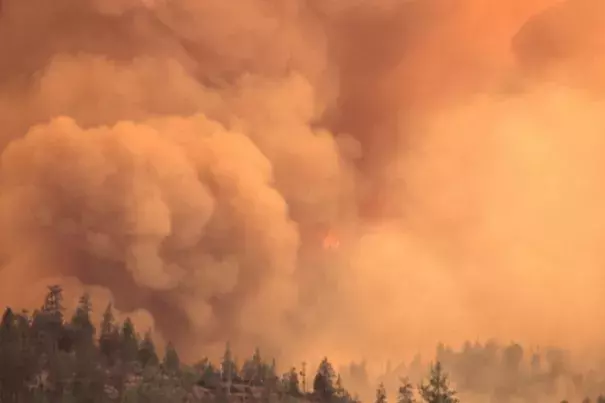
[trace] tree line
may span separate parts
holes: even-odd
[[[228,343],[221,361],[216,364],[205,357],[193,364],[181,362],[176,348],[168,341],[163,356],[159,356],[150,331],[140,335],[129,317],[120,323],[115,318],[111,304],[107,306],[97,329],[91,320],[92,304],[89,296],[84,293],[70,318],[66,319],[61,286],[50,286],[40,309],[31,313],[6,307],[0,323],[0,403],[105,403],[246,402],[279,403],[283,402],[358,403],[361,399],[343,386],[343,377],[337,373],[328,359],[324,358],[310,378],[312,383],[308,386],[305,364],[301,370],[294,367],[282,374],[278,374],[275,361],[265,359],[258,349],[240,366],[235,360]],[[407,376],[397,376],[397,385],[385,378],[380,381],[375,393],[375,403],[390,403],[387,390],[395,392],[397,403],[459,403],[458,394],[450,384],[450,377],[444,370],[444,365],[455,369],[453,383],[464,391],[479,389],[483,386],[482,376],[488,369],[485,359],[489,345],[481,349],[473,348],[458,355],[442,345],[438,350],[435,362],[414,386]],[[522,353],[516,344],[504,350],[504,363],[514,374]],[[516,390],[510,390],[494,394],[496,401],[507,402]],[[553,368],[559,375],[567,370],[560,359]],[[518,388],[519,384],[508,382],[508,388]],[[605,398],[597,397],[597,403],[605,403]],[[515,379],[499,374],[507,380]],[[469,360],[472,355],[476,361]]]
[[[341,376],[337,374],[327,358],[323,359],[313,377],[311,388],[307,388],[305,371],[292,368],[281,376],[277,376],[275,361],[266,361],[258,350],[239,367],[233,358],[229,344],[218,366],[205,358],[192,365],[182,363],[174,346],[169,342],[162,357],[158,355],[152,336],[148,331],[140,337],[129,317],[121,323],[116,322],[111,304],[104,311],[98,331],[91,319],[92,305],[88,293],[82,296],[71,318],[66,319],[61,286],[50,286],[40,309],[30,314],[26,311],[17,312],[7,306],[0,322],[0,403],[107,403],[111,402],[130,403],[220,402],[241,401],[277,402],[286,401],[312,401],[336,403],[354,403],[360,400],[344,388]],[[445,386],[441,366],[437,364],[432,373],[431,381],[418,390],[426,402],[454,403],[453,396]],[[405,384],[400,391],[401,403],[414,402],[411,385]],[[381,403],[386,402],[386,393],[382,384],[376,399]]]
[[[518,402],[559,402],[565,399],[578,402],[594,402],[605,403],[605,397],[601,394],[605,389],[605,362],[600,362],[596,356],[592,363],[573,361],[573,357],[564,350],[547,346],[528,348],[524,348],[519,343],[500,344],[494,341],[481,342],[467,342],[457,349],[441,344],[437,348],[434,360],[439,362],[450,372],[452,384],[456,386],[460,399],[464,401],[486,401],[499,403]],[[408,376],[415,382],[419,382],[425,375],[426,367],[417,356],[409,363],[401,363],[393,368],[389,368],[379,377],[379,381],[387,385],[387,390],[396,390],[400,376]],[[367,375],[362,364],[353,364],[342,372],[351,374],[356,384],[371,388],[371,382],[364,381]]]

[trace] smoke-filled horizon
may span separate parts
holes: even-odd
[[[329,353],[336,361],[362,357],[378,360],[432,350],[438,341],[456,344],[468,339],[517,340],[530,345],[553,344],[579,352],[602,352],[605,223],[602,150],[605,145],[605,78],[605,3],[598,0],[517,0],[505,2],[470,0],[360,0],[241,0],[235,3],[218,0],[2,0],[0,11],[0,252],[0,304],[35,307],[43,286],[61,282],[72,299],[85,289],[101,304],[111,300],[123,315],[130,315],[192,355],[230,340],[235,349],[261,345],[272,354],[293,358]]]

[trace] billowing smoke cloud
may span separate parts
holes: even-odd
[[[193,354],[230,340],[237,349],[259,345],[290,358],[329,353],[337,360],[363,356],[379,360],[434,348],[435,342],[494,337],[599,351],[604,255],[602,246],[605,221],[601,153],[605,143],[605,82],[601,73],[605,64],[605,13],[599,0],[439,1],[242,0],[237,2],[184,0],[3,0],[0,12],[0,251],[0,302],[35,307],[46,283],[63,282],[71,298],[88,288],[101,306],[111,299],[123,315],[130,315]],[[322,248],[322,238],[329,232],[339,236],[339,248]]]

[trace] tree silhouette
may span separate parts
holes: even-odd
[[[112,305],[110,302],[104,312],[100,326],[100,333],[98,342],[101,353],[110,364],[114,364],[117,358],[120,338],[118,330],[115,324],[115,318],[114,318]]]
[[[289,395],[297,397],[302,395],[300,387],[299,375],[296,368],[292,367],[290,371],[285,374],[283,378],[283,382],[285,391]]]
[[[123,363],[128,364],[132,364],[137,360],[139,343],[139,339],[137,335],[133,324],[130,318],[126,318],[122,326],[121,330],[119,334],[120,356]]]
[[[92,358],[90,355],[94,349],[94,342],[95,328],[91,320],[92,305],[88,294],[84,294],[80,299],[77,307],[71,319],[70,328],[70,337],[75,345],[76,353],[79,357],[89,360]]]
[[[387,403],[387,398],[386,391],[385,387],[383,383],[380,383],[379,387],[377,388],[376,393],[375,403]]]
[[[156,351],[155,345],[152,338],[150,331],[147,331],[139,347],[138,354],[138,360],[142,367],[153,366],[158,365],[159,361]]]
[[[321,361],[313,380],[313,394],[301,390],[300,373],[293,367],[279,379],[275,376],[275,360],[264,360],[257,348],[239,371],[229,344],[222,361],[215,365],[205,358],[193,366],[181,361],[173,344],[168,343],[160,366],[150,331],[141,341],[131,320],[127,318],[118,328],[110,304],[105,311],[97,333],[91,319],[92,305],[88,294],[82,295],[69,321],[63,321],[62,291],[59,286],[51,286],[40,309],[30,313],[6,308],[0,321],[0,403],[90,403],[129,402],[170,403],[174,402],[205,403],[237,399],[277,403],[356,403],[357,399],[344,388],[340,374],[336,373],[326,357]],[[593,395],[604,385],[597,372],[583,374],[574,372],[564,353],[553,349],[528,354],[527,363],[523,358],[523,350],[518,343],[503,347],[491,343],[467,343],[458,351],[442,344],[436,352],[455,369],[453,380],[463,393],[484,394],[496,401],[507,402],[513,397],[533,401],[549,395],[556,379],[570,380],[578,393]],[[437,360],[430,370],[430,377],[418,387],[421,402],[429,403],[458,403],[456,393],[450,386],[441,361]],[[354,383],[363,387],[371,384],[364,364],[351,363],[347,374]],[[401,378],[397,393],[397,403],[415,403],[415,392],[407,378]],[[424,365],[418,357],[406,368],[411,377],[421,377]],[[387,390],[382,382],[376,391],[375,402],[387,403]],[[396,370],[378,379],[389,382]],[[232,387],[227,391],[221,377],[232,382]],[[203,388],[204,396],[196,395],[196,385]],[[536,365],[542,361],[542,354],[546,354],[545,365]],[[599,396],[595,402],[605,403],[605,397]],[[366,387],[362,393],[370,392],[372,388]]]
[[[180,360],[177,352],[174,346],[171,342],[168,342],[165,351],[165,355],[163,361],[163,366],[165,370],[169,372],[174,373],[178,372],[180,368]]]
[[[54,314],[62,316],[64,310],[63,303],[62,287],[59,285],[53,285],[48,287],[49,292],[46,297],[42,308],[42,312]]]
[[[407,378],[400,378],[400,385],[398,389],[397,402],[400,403],[416,403],[414,396],[413,387]]]
[[[327,400],[331,399],[334,395],[335,391],[334,380],[335,382],[335,374],[334,370],[332,366],[326,356],[321,362],[316,373],[313,384],[313,391],[320,399]]]
[[[421,396],[424,402],[429,403],[458,403],[458,399],[455,397],[456,392],[450,388],[448,377],[444,372],[441,364],[438,360],[434,365],[431,366],[429,379],[427,383],[420,385],[419,390]]]

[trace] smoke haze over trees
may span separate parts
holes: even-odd
[[[439,341],[458,347],[468,340],[517,340],[522,346],[557,345],[588,368],[603,355],[605,232],[603,169],[605,86],[605,12],[602,0],[411,0],[237,0],[1,0],[0,13],[0,305],[36,310],[48,283],[63,285],[65,307],[73,310],[85,290],[93,307],[113,304],[110,312],[119,323],[130,317],[121,332],[106,332],[99,348],[111,352],[119,334],[132,334],[131,328],[150,329],[146,339],[162,346],[169,341],[182,355],[219,357],[227,341],[235,355],[260,349],[286,363],[327,355],[337,367],[365,357],[371,374],[388,359],[412,360],[417,352],[430,356]],[[134,336],[124,336],[129,346],[118,355],[133,357]],[[150,343],[137,358],[155,361]],[[103,309],[91,312],[95,323],[101,323]],[[480,350],[477,360],[491,358],[489,351]]]
[[[114,402],[193,403],[227,402],[356,403],[361,401],[387,403],[396,399],[397,403],[520,402],[580,401],[589,402],[591,397],[599,403],[605,399],[599,392],[605,388],[605,373],[575,371],[564,352],[559,350],[533,351],[530,359],[520,345],[499,346],[492,342],[484,345],[468,343],[458,351],[440,344],[432,363],[422,364],[418,362],[407,367],[403,364],[375,379],[364,373],[365,364],[350,363],[338,373],[326,356],[320,361],[315,371],[307,372],[305,363],[282,372],[275,359],[269,359],[258,349],[242,361],[235,356],[228,342],[220,360],[188,356],[183,362],[176,349],[169,341],[161,353],[148,333],[141,335],[128,317],[122,323],[115,319],[111,304],[104,309],[102,321],[96,327],[90,316],[95,309],[86,293],[81,297],[74,312],[69,316],[63,306],[63,293],[61,286],[51,286],[42,306],[30,313],[7,307],[0,322],[0,400],[4,403],[62,403],[73,402],[106,403]]]

